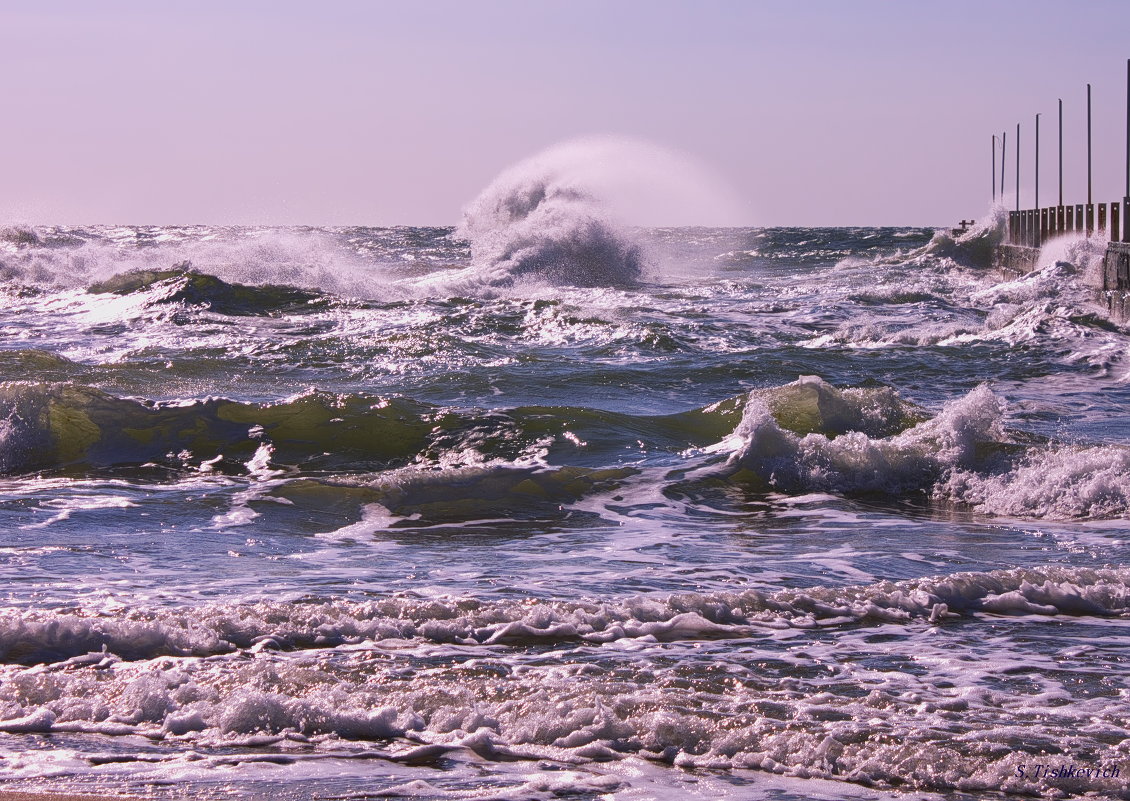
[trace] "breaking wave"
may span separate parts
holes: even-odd
[[[984,384],[946,406],[936,417],[928,418],[887,390],[838,390],[817,378],[809,377],[773,391],[752,393],[746,403],[740,425],[718,448],[730,452],[724,472],[729,480],[758,488],[789,492],[826,491],[841,493],[875,493],[897,496],[918,493],[935,501],[963,504],[985,514],[1043,519],[1119,518],[1130,513],[1130,449],[1116,445],[1070,446],[1036,441],[1035,437],[1005,429],[1003,402]]]
[[[992,264],[994,251],[1004,241],[1008,228],[1008,210],[1002,203],[992,207],[987,215],[978,220],[969,230],[956,234],[946,229],[937,231],[931,241],[923,250],[920,256],[930,256],[938,258],[948,258],[959,264],[980,268],[989,268]]]
[[[639,279],[646,264],[642,248],[617,221],[601,188],[605,170],[614,170],[617,159],[632,150],[630,146],[616,140],[579,140],[554,147],[505,170],[468,206],[454,235],[470,241],[473,265],[488,283],[505,284],[529,277],[553,283],[592,286],[627,284]]]
[[[649,467],[646,458],[622,456],[637,446],[669,468],[680,463],[691,472],[672,474],[666,490],[676,495],[693,490],[696,482],[721,480],[760,492],[870,494],[962,505],[988,515],[1054,519],[1111,518],[1130,514],[1130,449],[1116,445],[1070,445],[1052,442],[1004,426],[1004,403],[985,385],[948,404],[934,417],[885,386],[839,389],[814,376],[671,416],[632,415],[574,407],[521,407],[493,410],[443,408],[410,399],[312,391],[269,404],[217,399],[156,403],[115,397],[94,388],[70,383],[10,383],[1,385],[0,471],[96,470],[126,466],[244,476],[261,456],[295,479],[310,477],[321,489],[303,483],[280,491],[309,499],[321,493],[351,494],[355,505],[376,503],[397,514],[421,514],[430,519],[473,519],[492,510],[518,514],[573,501]]]

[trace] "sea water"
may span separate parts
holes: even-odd
[[[1009,279],[986,271],[982,258],[1001,228],[998,213],[961,238],[923,228],[630,229],[609,224],[584,192],[563,182],[510,178],[485,191],[457,228],[42,227],[5,229],[0,247],[0,780],[7,789],[114,790],[174,797],[289,798],[986,798],[989,794],[1130,797],[1130,416],[1130,331],[1107,317],[1088,284],[1104,243],[1075,236],[1048,245],[1034,273]]]

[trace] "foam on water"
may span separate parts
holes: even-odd
[[[953,470],[935,489],[935,494],[969,505],[980,512],[994,515],[1042,519],[1116,518],[1130,514],[1130,449],[1115,445],[1087,446],[1058,445],[1035,450],[1009,471],[1000,475],[982,475],[962,469]]]
[[[982,612],[1009,614],[1127,616],[1130,612],[1130,573],[1127,568],[1048,567],[959,574],[853,587],[830,586],[768,592],[752,590],[713,594],[684,593],[613,600],[546,601],[542,600],[488,601],[472,598],[395,596],[367,602],[337,600],[281,602],[269,601],[239,605],[214,604],[159,610],[139,609],[25,610],[0,613],[0,662],[51,665],[107,651],[116,658],[137,662],[162,656],[204,657],[239,652],[270,639],[272,649],[303,650],[382,642],[394,650],[408,642],[469,646],[614,642],[637,639],[647,642],[759,636],[786,629],[812,629],[867,623],[935,622]]]
[[[133,736],[200,749],[300,745],[305,753],[362,749],[368,758],[407,763],[444,753],[457,759],[552,760],[582,767],[637,756],[686,768],[743,769],[926,789],[1046,791],[1057,785],[1017,775],[1016,766],[1032,757],[999,747],[1001,734],[1039,714],[1045,738],[1068,738],[1100,764],[1118,759],[1112,739],[1130,734],[1109,711],[1112,697],[1079,691],[1070,676],[1050,675],[1051,654],[1010,655],[1007,631],[999,629],[987,643],[995,658],[973,663],[952,648],[967,637],[961,623],[985,616],[1071,617],[1073,627],[1104,626],[1108,645],[1130,618],[1130,576],[1126,569],[1048,567],[945,576],[862,586],[638,597],[620,600],[483,602],[472,598],[390,598],[368,602],[269,602],[166,610],[38,611],[0,618],[5,648],[0,689],[0,732]],[[1039,693],[1006,697],[1003,683],[1018,672],[1040,678]],[[1124,792],[1130,785],[1116,778],[1079,782],[1078,788]],[[6,760],[0,776],[20,776],[20,763]],[[825,634],[840,631],[838,645]]]
[[[1103,236],[1070,235],[1051,240],[1043,245],[1033,271],[1010,279],[982,271],[991,263],[991,253],[1007,230],[1007,210],[999,206],[967,232],[956,237],[940,230],[929,244],[914,254],[882,257],[869,262],[869,275],[877,264],[894,269],[899,278],[883,290],[870,287],[852,299],[869,304],[920,304],[924,313],[909,321],[904,316],[881,311],[839,325],[835,332],[822,334],[805,342],[807,347],[883,348],[913,346],[968,347],[991,341],[1018,347],[1033,346],[1058,349],[1066,361],[1081,362],[1109,372],[1123,357],[1125,335],[1105,318],[1106,310],[1095,289],[1107,242]]]

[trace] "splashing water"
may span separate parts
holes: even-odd
[[[503,171],[466,209],[455,235],[471,242],[473,266],[491,283],[507,285],[520,278],[533,277],[556,284],[587,286],[627,285],[639,279],[651,261],[626,225],[651,215],[685,215],[692,204],[700,206],[710,197],[722,193],[709,186],[709,179],[682,158],[654,145],[631,139],[602,137],[575,140],[554,146]],[[675,202],[657,205],[650,196],[659,195]]]

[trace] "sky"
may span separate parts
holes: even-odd
[[[1057,98],[1064,99],[1064,201],[1083,202],[1086,196],[1086,83],[1093,86],[1094,202],[1121,199],[1125,185],[1127,60],[1130,56],[1130,2],[1097,0],[1072,6],[1040,0],[949,2],[698,0],[511,0],[141,1],[0,0],[0,72],[5,110],[0,127],[0,224],[450,225],[501,170],[538,152],[577,137],[611,135],[677,154],[719,196],[716,203],[664,186],[663,175],[640,176],[638,222],[659,225],[945,225],[986,213],[991,200],[992,134],[1008,131],[1006,201],[1015,203],[1015,130],[1021,123],[1021,205],[1033,205],[1035,113],[1041,113],[1041,201],[1046,205],[1056,197]]]

